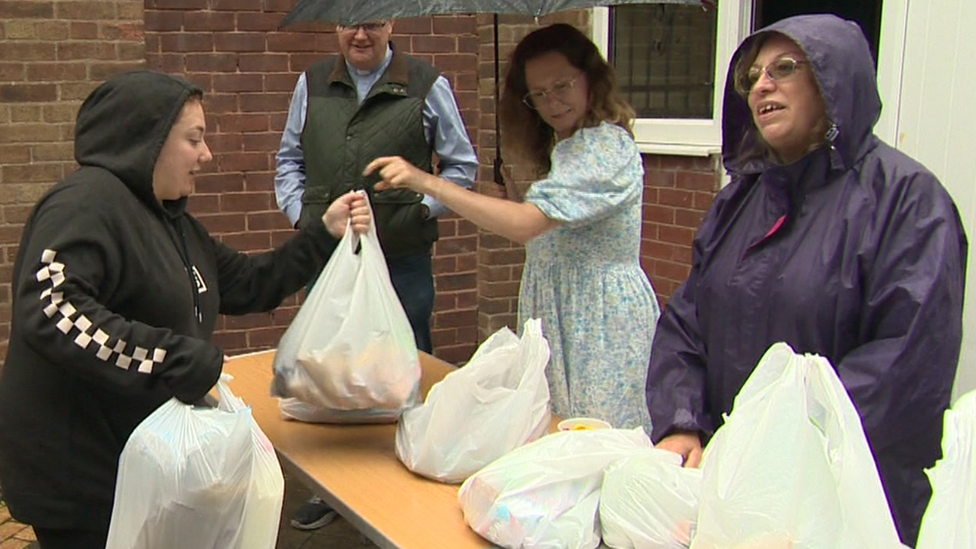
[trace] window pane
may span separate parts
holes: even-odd
[[[637,112],[639,118],[681,118],[712,119],[713,108],[717,10],[694,5],[662,4],[614,6],[610,11],[610,61],[615,67],[622,92]]]
[[[804,14],[831,13],[845,19],[853,20],[858,23],[869,42],[876,66],[877,65],[882,13],[882,0],[861,0],[854,2],[847,0],[793,0],[786,2],[779,0],[756,0],[754,7],[755,19],[754,28],[759,29],[785,18]]]

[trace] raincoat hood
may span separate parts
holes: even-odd
[[[734,89],[734,69],[740,59],[749,52],[754,43],[773,33],[779,33],[793,40],[806,54],[825,103],[828,118],[836,129],[828,139],[832,145],[832,163],[835,167],[850,168],[863,155],[881,111],[881,101],[877,89],[875,68],[869,46],[860,28],[855,23],[827,14],[791,17],[763,28],[747,38],[738,48],[731,60],[726,81],[723,122],[723,160],[729,173],[760,173],[771,164],[770,158],[758,157],[753,153],[761,144],[761,138],[753,120],[746,98]]]
[[[75,159],[82,167],[89,166],[103,168],[117,177],[142,201],[154,209],[161,207],[153,192],[153,171],[160,152],[187,99],[192,95],[203,96],[201,89],[179,78],[154,71],[133,71],[116,76],[97,87],[85,100],[79,110],[75,131]],[[162,206],[171,214],[183,211],[186,197],[173,201],[163,201]]]

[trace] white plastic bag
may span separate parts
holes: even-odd
[[[295,318],[281,339],[273,363],[274,377],[271,395],[281,397],[280,408],[284,416],[300,420],[343,423],[394,422],[404,410],[418,404],[421,372],[412,328],[392,285],[382,250],[376,236],[375,222],[371,221],[370,230],[357,237],[349,227]]]
[[[120,460],[107,549],[153,549],[191,545],[195,549],[271,549],[275,546],[284,491],[284,480],[274,450],[251,416],[251,412],[224,384],[224,376],[217,386],[222,400],[219,408],[197,408],[172,399],[161,406],[137,426],[125,445]]]
[[[483,343],[464,367],[452,372],[431,388],[424,404],[406,411],[400,419],[396,437],[396,455],[410,470],[427,477],[450,483],[460,483],[473,473],[511,450],[545,434],[550,424],[549,394],[545,371],[550,355],[548,343],[543,336],[540,319],[526,320],[521,339],[505,326]]]
[[[806,549],[889,549],[901,546],[874,461],[859,416],[829,361],[814,355],[798,356],[786,343],[777,343],[767,351],[734,400],[733,410],[706,447],[703,460],[702,495],[696,532],[691,549],[779,548]]]
[[[607,546],[617,549],[683,549],[689,547],[696,523],[701,492],[702,473],[699,468],[683,468],[681,456],[675,453],[653,450],[633,455],[613,463],[605,472],[601,493],[599,512],[603,541]]]
[[[943,456],[932,469],[926,471],[932,486],[933,494],[923,517],[916,549],[971,549],[976,547],[976,390],[960,397],[952,407],[945,412],[942,445]]]
[[[274,548],[277,544],[279,524],[284,495],[284,476],[273,445],[254,420],[251,418],[252,445],[251,449],[253,458],[250,484],[241,525],[241,549],[257,549]],[[233,413],[240,413],[244,410],[250,418],[250,408],[230,390],[228,385],[234,378],[228,374],[221,374],[221,382],[217,384],[219,399],[218,409]]]
[[[459,501],[465,521],[473,530],[493,543],[506,548],[533,549],[591,549],[599,546],[598,507],[604,470],[613,462],[639,451],[654,451],[649,438],[640,427],[633,430],[613,429],[557,432],[515,449],[466,479],[459,490]]]

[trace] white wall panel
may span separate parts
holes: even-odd
[[[976,41],[972,38],[976,25],[976,0],[886,0],[884,7],[881,47],[879,57],[879,84],[886,107],[878,128],[879,136],[922,163],[936,174],[953,197],[961,213],[971,245],[967,273],[967,293],[964,317],[964,340],[954,397],[976,388],[976,262],[972,261],[976,253]]]

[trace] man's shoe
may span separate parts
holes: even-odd
[[[309,501],[302,505],[292,518],[290,522],[291,526],[299,530],[309,531],[318,529],[325,526],[333,521],[337,516],[336,512],[318,496],[313,496]]]

